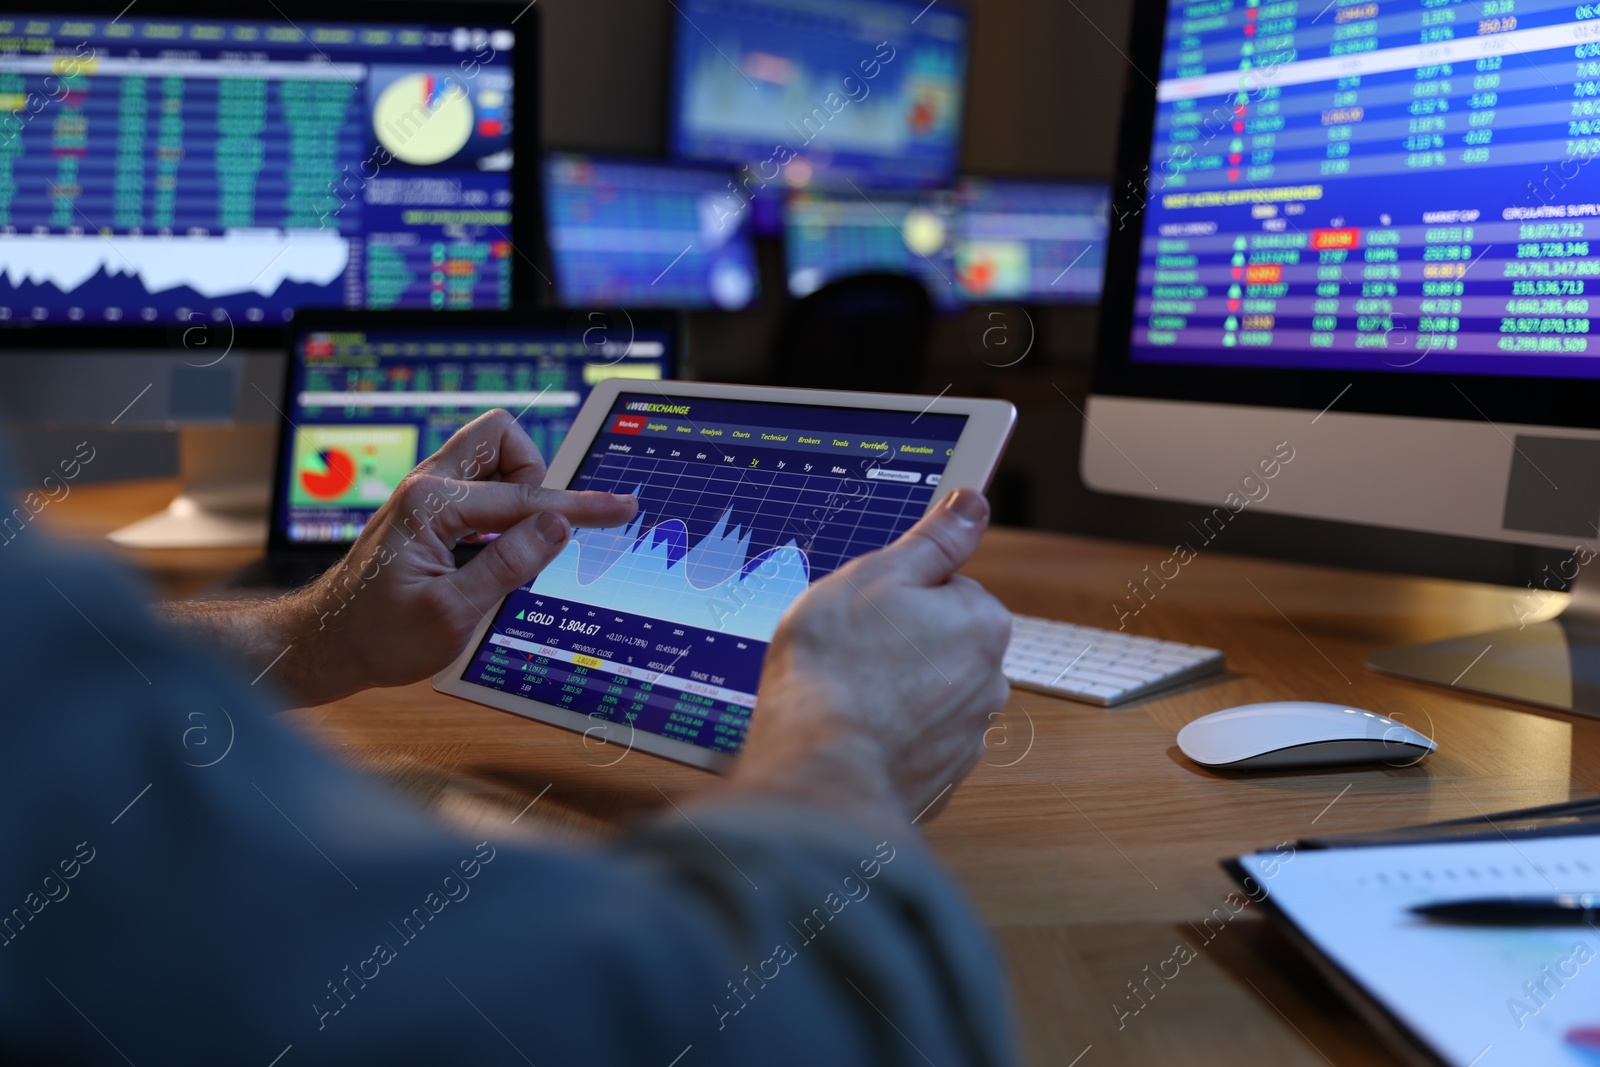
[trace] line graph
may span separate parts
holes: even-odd
[[[529,591],[609,609],[769,641],[785,609],[808,587],[809,569],[806,556],[793,541],[745,560],[750,534],[728,529],[729,509],[708,536],[691,547],[685,522],[672,518],[644,531],[642,517],[623,529],[584,531],[539,577]]]
[[[814,581],[856,556],[887,544],[918,519],[931,492],[927,487],[865,480],[843,468],[820,463],[811,471],[740,469],[692,446],[661,451],[685,453],[684,457],[595,454],[573,486],[578,489],[634,493],[640,500],[640,515],[624,528],[578,530],[566,550],[528,587],[529,592],[769,642],[783,612]]]
[[[245,232],[206,238],[188,237],[13,236],[0,240],[0,275],[11,288],[51,285],[62,294],[74,293],[95,278],[136,280],[144,294],[158,294],[183,287],[206,299],[249,293],[269,297],[287,284],[330,285],[343,274],[350,260],[350,242],[336,234]]]

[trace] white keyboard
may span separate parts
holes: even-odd
[[[1013,618],[1013,633],[1003,663],[1004,674],[1013,685],[1096,705],[1109,706],[1142,697],[1155,691],[1222,671],[1225,660],[1222,651],[1016,614]]]

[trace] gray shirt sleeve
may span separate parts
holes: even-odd
[[[832,814],[794,807],[706,807],[639,827],[609,849],[557,850],[455,838],[407,800],[347,770],[273,720],[268,696],[154,622],[128,578],[91,556],[47,551],[44,531],[32,528],[0,548],[0,661],[5,681],[0,693],[0,1060],[10,1063],[198,1064],[439,1063],[566,1065],[1009,1064],[1016,1060],[1004,983],[986,935],[965,901],[915,838],[886,840]]]

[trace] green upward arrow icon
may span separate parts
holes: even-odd
[[[515,618],[520,621],[525,619],[525,612],[519,610],[519,614]]]

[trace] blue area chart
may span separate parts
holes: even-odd
[[[9,308],[51,308],[75,305],[109,310],[96,312],[95,319],[169,322],[178,314],[170,309],[212,308],[220,298],[213,285],[192,274],[187,280],[205,287],[181,283],[156,288],[140,272],[119,272],[109,266],[85,277],[80,283],[66,284],[54,277],[15,277],[11,270],[0,271],[0,305],[8,309],[0,319],[12,318]],[[259,288],[230,291],[220,295],[247,300],[254,296],[256,304],[283,312],[298,306],[317,306],[327,302],[328,288],[340,275],[328,282],[284,280],[263,293]],[[191,309],[186,317],[177,317],[185,325],[211,316]],[[157,296],[166,313],[146,310]],[[260,321],[260,316],[252,315],[247,321]],[[9,257],[12,248],[6,247],[3,253]],[[287,312],[277,317],[289,318]]]
[[[579,530],[566,550],[538,577],[529,592],[768,642],[785,610],[809,586],[810,570],[806,554],[792,541],[747,560],[752,534],[731,523],[731,509],[724,512],[709,535],[691,547],[686,523],[673,518],[646,530],[644,513],[627,527]]]

